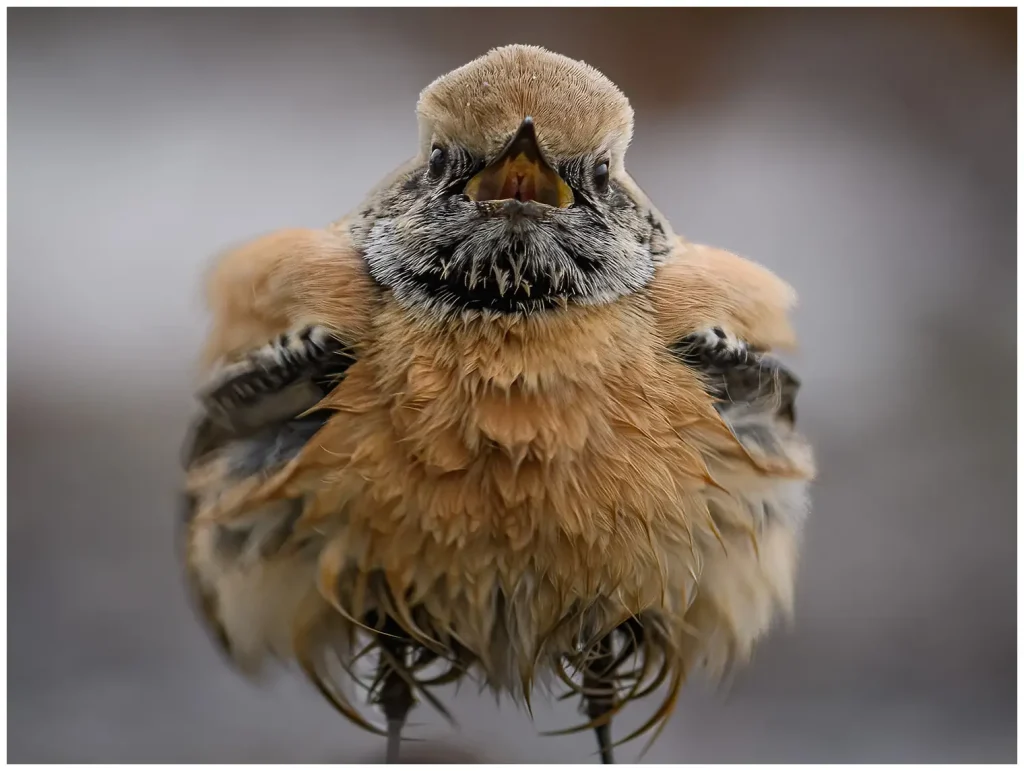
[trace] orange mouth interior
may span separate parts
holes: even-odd
[[[516,200],[523,202],[531,201],[558,208],[567,208],[575,202],[572,191],[556,172],[520,154],[514,158],[500,159],[474,177],[467,185],[464,192],[472,200],[480,202],[485,201]]]

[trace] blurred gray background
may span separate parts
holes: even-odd
[[[415,151],[414,100],[429,80],[501,43],[534,42],[596,65],[624,89],[638,112],[629,168],[682,234],[750,256],[787,278],[800,292],[802,421],[817,445],[821,472],[800,580],[796,624],[773,635],[726,693],[694,681],[646,762],[1012,761],[1016,758],[1015,477],[1015,10],[273,10],[12,10],[8,12],[9,306],[8,732],[9,761],[212,762],[380,761],[383,742],[343,722],[298,675],[286,673],[264,686],[250,685],[224,666],[187,606],[174,554],[179,447],[191,412],[192,368],[206,323],[199,294],[200,272],[219,248],[280,226],[320,226],[354,206],[369,186]],[[423,708],[414,760],[594,762],[592,736],[541,738],[537,732],[577,721],[574,704],[538,705],[535,721],[466,687],[447,697],[461,726],[457,732]],[[620,749],[620,761],[632,761],[644,744]],[[639,708],[620,721],[619,736],[641,716]]]

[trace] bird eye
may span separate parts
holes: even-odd
[[[440,177],[443,173],[445,169],[446,154],[443,148],[435,146],[432,151],[429,160],[428,169],[431,176],[435,178]]]
[[[594,183],[597,189],[602,191],[607,188],[609,180],[609,167],[607,161],[603,161],[595,167],[593,174]]]

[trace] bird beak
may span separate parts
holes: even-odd
[[[539,147],[532,117],[526,117],[516,134],[496,160],[475,176],[467,183],[464,193],[472,200],[477,202],[490,201],[516,200],[524,203],[530,201],[558,208],[566,208],[574,204],[574,196],[570,188],[545,159]]]

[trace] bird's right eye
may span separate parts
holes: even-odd
[[[446,158],[446,154],[443,148],[436,146],[432,150],[429,158],[428,169],[430,176],[434,178],[440,177],[443,173],[445,169]]]

